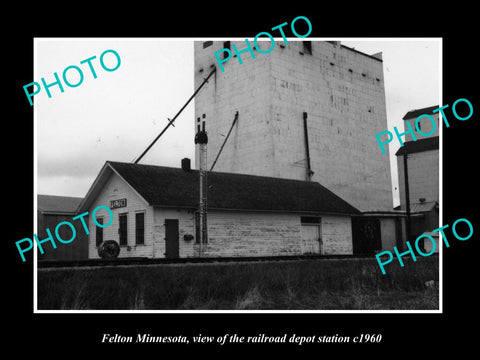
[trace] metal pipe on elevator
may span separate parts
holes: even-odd
[[[306,155],[307,167],[306,180],[311,181],[312,175],[313,177],[314,172],[311,168],[311,163],[309,147],[308,131],[308,127],[307,120],[308,116],[307,112],[303,112],[304,135],[305,139],[305,147]]]

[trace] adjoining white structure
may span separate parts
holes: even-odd
[[[411,238],[415,239],[424,232],[428,233],[439,227],[439,130],[439,114],[431,112],[439,107],[437,106],[423,108],[409,111],[403,118],[404,122],[409,122],[416,138],[415,142],[410,132],[406,135],[404,145],[396,152],[399,181],[400,199],[399,210],[406,211],[407,202],[406,179],[408,177],[408,185],[409,203],[411,215]],[[417,118],[424,114],[430,115],[435,121],[436,130],[432,131],[434,126],[430,119],[424,117],[419,120],[416,128]],[[424,133],[433,133],[427,136],[418,133],[418,129]],[[405,164],[407,168],[407,176],[405,176]],[[435,239],[438,246],[438,235]]]

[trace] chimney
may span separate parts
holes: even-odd
[[[191,169],[191,162],[189,158],[183,158],[181,161],[181,166],[184,171],[189,172]]]

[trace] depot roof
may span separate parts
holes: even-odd
[[[335,194],[317,182],[294,180],[260,176],[217,172],[207,172],[208,194],[208,209],[257,211],[322,213],[360,215],[358,210]],[[168,167],[107,161],[82,203],[77,212],[86,211],[108,177],[113,172],[122,178],[149,205],[161,207],[170,207],[194,209],[198,207],[199,199],[199,171]]]

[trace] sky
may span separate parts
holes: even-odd
[[[137,38],[86,39],[74,38],[36,38],[35,42],[34,81],[40,83],[43,77],[48,85],[55,81],[54,72],[61,78],[65,68],[73,64],[83,70],[84,79],[78,87],[64,86],[63,94],[57,85],[50,86],[51,99],[43,88],[34,98],[34,121],[36,157],[36,193],[41,194],[84,197],[106,160],[129,162],[134,161],[163,129],[194,92],[193,65],[193,39]],[[382,52],[385,83],[388,130],[392,131],[394,125],[403,130],[402,117],[411,110],[440,104],[441,42],[436,39],[321,39],[326,40],[339,40],[345,45],[368,54]],[[170,127],[140,163],[179,167],[182,157],[194,158],[194,102],[193,100],[177,119],[174,127]],[[99,61],[102,53],[107,50],[114,50],[120,55],[121,63],[117,70],[109,72],[104,70]],[[390,148],[394,205],[398,204],[398,184],[395,154],[399,147],[398,142],[392,142]],[[116,58],[110,53],[106,53],[104,59],[105,67],[112,68],[116,65]],[[67,78],[72,84],[80,81],[76,70],[69,70]],[[97,76],[95,80],[86,63],[79,62],[94,56],[91,62]]]

